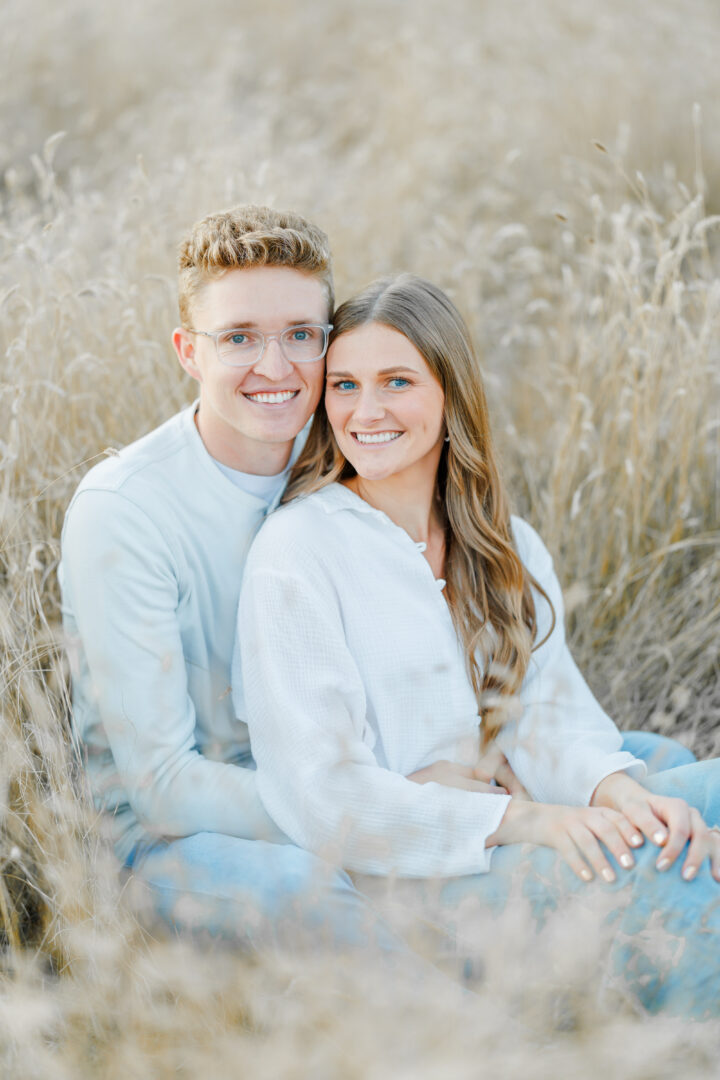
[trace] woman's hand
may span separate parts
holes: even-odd
[[[622,867],[629,869],[635,864],[630,848],[635,827],[621,812],[612,809],[595,807],[572,807],[526,802],[512,799],[498,828],[487,840],[486,846],[527,842],[550,847],[556,850],[580,879],[587,882],[593,879],[593,870],[607,882],[614,882],[616,875],[601,845],[611,852]]]
[[[709,828],[698,811],[679,798],[657,795],[649,791],[624,773],[613,773],[600,782],[593,795],[590,804],[614,809],[622,813],[636,828],[634,847],[642,843],[641,833],[662,849],[656,862],[657,869],[662,872],[670,867],[688,844],[688,848],[682,871],[683,879],[690,881],[695,877],[706,858],[710,858],[712,874],[720,882],[720,831]]]

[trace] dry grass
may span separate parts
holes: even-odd
[[[564,989],[533,963],[503,964],[508,942],[487,946],[502,991],[483,992],[471,1012],[397,985],[393,997],[346,968],[310,965],[299,983],[281,963],[205,957],[144,935],[119,888],[84,793],[69,733],[55,570],[63,508],[88,463],[160,422],[193,394],[173,364],[168,334],[175,321],[173,247],[186,223],[217,206],[252,200],[295,206],[325,226],[334,240],[340,297],[383,271],[412,268],[452,291],[481,342],[506,465],[518,502],[555,551],[567,594],[574,650],[600,698],[623,726],[648,726],[675,734],[703,754],[719,751],[720,299],[718,264],[720,18],[713,0],[656,0],[651,9],[617,0],[518,0],[334,3],[126,3],[117,9],[72,0],[51,10],[35,0],[11,0],[4,11],[1,104],[8,123],[0,149],[0,330],[3,360],[0,388],[0,634],[3,646],[0,923],[6,940],[0,1001],[0,1063],[7,1078],[157,1075],[370,1077],[451,1075],[669,1077],[714,1075],[716,1031],[695,1032],[614,1012],[598,1016],[584,987],[585,969],[563,971]]]

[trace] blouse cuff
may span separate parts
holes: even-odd
[[[589,770],[582,787],[586,793],[583,797],[582,805],[590,805],[590,801],[598,785],[608,776],[616,772],[624,772],[634,780],[641,781],[647,774],[647,767],[645,762],[635,757],[627,751],[620,751],[606,756],[599,768],[591,774]]]

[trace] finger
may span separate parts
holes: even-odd
[[[681,799],[664,799],[661,811],[665,814],[668,831],[668,838],[656,862],[657,869],[661,871],[667,870],[675,861],[683,850],[690,836],[691,828],[690,807]]]
[[[587,862],[583,857],[575,843],[567,835],[558,845],[558,851],[570,868],[576,875],[581,880],[586,883],[592,881],[594,875]]]
[[[620,832],[627,845],[631,848],[636,848],[642,846],[644,839],[642,833],[635,824],[627,818],[624,814],[620,813],[615,822],[617,828]]]
[[[711,844],[710,839],[711,835],[700,814],[694,807],[690,809],[691,834],[686,856],[681,873],[684,880],[689,881],[693,880],[696,876],[705,859],[710,853]]]
[[[607,817],[603,816],[594,823],[592,830],[618,862],[625,869],[630,869],[636,864],[630,848],[629,844],[620,828],[621,821],[623,820],[622,815]],[[632,833],[632,826],[627,822],[628,831]]]
[[[710,828],[711,864],[711,870],[714,878],[720,882],[720,832]]]
[[[668,830],[664,820],[658,817],[649,804],[645,802],[639,802],[623,808],[624,814],[635,827],[635,831],[630,841],[633,847],[641,847],[643,835],[656,846],[662,846],[668,838]]]
[[[495,773],[495,778],[497,782],[507,788],[513,795],[517,795],[523,797],[528,797],[528,793],[508,763],[506,762],[499,766]]]
[[[503,795],[510,794],[505,788],[499,785],[486,783],[460,774],[455,774],[452,779],[452,783],[443,784],[443,786],[450,786],[482,794]]]
[[[597,874],[607,883],[613,883],[616,879],[616,875],[605,855],[595,835],[584,825],[574,825],[569,831],[570,836],[583,857]]]

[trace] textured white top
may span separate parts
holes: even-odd
[[[471,763],[477,755],[479,722],[476,702],[443,592],[420,548],[404,530],[342,485],[334,484],[276,511],[264,524],[248,556],[239,606],[240,634],[233,662],[233,692],[237,716],[247,722],[258,771],[258,792],[270,815],[294,842],[359,872],[410,876],[459,875],[489,870],[491,851],[484,844],[504,815],[509,797],[408,781],[406,775],[441,758]],[[516,773],[534,799],[548,803],[587,804],[597,783],[610,772],[630,768],[642,777],[645,765],[622,750],[620,733],[595,700],[573,661],[564,639],[562,595],[548,551],[530,525],[514,517],[513,530],[521,560],[551,596],[558,620],[550,639],[535,651],[520,693],[521,716],[504,728],[499,741]],[[545,636],[551,618],[547,605],[537,593],[539,640]]]
[[[121,860],[149,836],[185,836],[199,832],[219,832],[241,837],[284,840],[257,797],[255,771],[240,766],[249,750],[248,732],[235,721],[230,694],[230,670],[241,578],[246,554],[267,510],[266,501],[242,490],[225,476],[206,449],[194,424],[195,404],[134,443],[92,468],[81,482],[68,508],[63,532],[60,577],[63,599],[63,619],[73,678],[73,722],[84,744],[90,782],[97,806],[109,812],[116,850]],[[299,437],[293,455],[298,453],[303,439]]]

